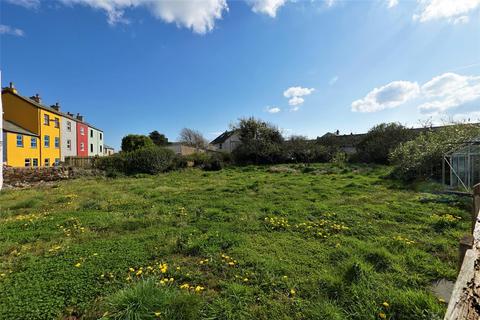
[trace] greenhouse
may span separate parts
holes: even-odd
[[[443,178],[444,184],[445,184],[454,189],[463,189],[470,191],[474,185],[480,183],[480,137],[479,137],[469,142],[459,145],[446,154],[444,155]]]

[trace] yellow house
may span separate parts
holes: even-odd
[[[38,136],[39,166],[51,166],[59,163],[61,158],[60,133],[61,133],[60,126],[61,113],[52,108],[42,105],[38,95],[29,98],[19,95],[16,89],[10,83],[10,87],[2,89],[2,100],[4,111],[4,119]],[[7,154],[7,158],[13,158],[17,159],[28,158],[24,153],[25,149],[18,148],[10,150],[15,154]]]
[[[36,134],[21,127],[10,121],[3,120],[4,150],[4,161],[7,165],[15,167],[35,167],[39,166],[40,154],[39,138]]]

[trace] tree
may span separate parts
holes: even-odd
[[[190,146],[197,148],[206,148],[208,144],[208,140],[206,140],[200,132],[196,130],[187,128],[183,128],[180,133],[180,135],[179,139],[181,143]]]
[[[137,150],[146,147],[150,147],[154,146],[154,144],[152,140],[147,136],[143,135],[137,135],[132,134],[125,136],[122,140],[121,147],[122,151],[127,152],[129,152]]]
[[[394,173],[400,178],[404,180],[410,180],[423,177],[441,178],[443,155],[453,148],[480,136],[480,127],[475,124],[457,124],[435,129],[429,129],[421,133],[413,140],[401,144],[393,150],[390,156],[390,160],[396,167]]]
[[[286,160],[283,154],[284,150],[284,139],[276,126],[252,117],[245,119],[240,119],[239,123],[234,128],[234,130],[238,131],[241,143],[233,152],[233,155],[236,161],[240,163],[255,163],[259,164],[272,163],[278,163]]]
[[[383,123],[378,125],[377,125],[370,129],[357,146],[358,157],[360,161],[377,163],[382,164],[387,164],[389,161],[389,153],[402,143],[413,139],[417,134],[411,130],[408,129],[402,125],[397,123]]]
[[[160,146],[165,146],[169,144],[168,139],[165,135],[160,133],[156,130],[154,131],[153,131],[149,134],[149,138],[152,140],[155,145]]]

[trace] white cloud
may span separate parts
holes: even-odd
[[[325,0],[325,2],[327,6],[327,7],[331,7],[335,5],[334,4],[338,1],[336,0]]]
[[[303,98],[296,96],[295,96],[290,99],[289,100],[288,102],[290,106],[297,106],[303,104],[305,100]]]
[[[270,107],[271,106],[267,107],[266,111],[269,113],[273,114],[278,113],[282,110],[281,109],[277,107],[272,107],[274,106]]]
[[[287,89],[283,92],[284,97],[288,98],[289,100],[288,102],[291,107],[292,105],[291,111],[298,111],[301,105],[304,103],[305,99],[301,97],[307,96],[314,92],[316,90],[313,88],[305,88],[298,86],[296,87],[291,87]]]
[[[453,20],[453,24],[464,24],[468,23],[470,19],[469,20],[469,16],[465,15],[458,17]]]
[[[414,20],[418,20],[421,22],[426,22],[432,20],[446,19],[448,21],[452,23],[459,22],[467,22],[465,16],[480,6],[480,0],[417,0],[420,4],[419,12],[413,16]],[[458,17],[461,19],[457,21]]]
[[[11,26],[0,24],[0,34],[4,34],[8,35],[19,36],[21,37],[25,35],[24,31],[20,29],[11,27]]]
[[[107,15],[109,24],[126,23],[130,21],[124,17],[125,10],[138,7],[144,7],[149,10],[152,15],[168,23],[174,23],[180,27],[185,27],[191,29],[198,34],[204,34],[214,29],[216,20],[221,19],[224,11],[228,11],[226,0],[209,0],[187,1],[168,1],[146,0],[57,0],[66,5],[84,5],[96,9],[105,11]]]
[[[352,111],[357,112],[373,112],[396,107],[416,97],[420,91],[419,85],[415,82],[403,81],[394,81],[379,88],[375,88],[362,99],[354,101],[351,105]]]
[[[7,0],[7,2],[13,4],[18,5],[24,7],[28,9],[33,9],[38,8],[40,4],[40,0]]]
[[[339,78],[338,76],[336,76],[332,77],[329,81],[329,85],[333,85],[337,82]]]
[[[398,5],[398,0],[388,0],[388,8],[392,8]]]
[[[309,95],[316,89],[312,88],[305,88],[298,86],[296,87],[291,87],[284,91],[283,95],[287,98],[298,97]]]
[[[256,13],[266,14],[267,15],[273,18],[277,17],[276,16],[277,10],[285,4],[286,0],[248,0],[248,1],[252,6],[252,11]]]
[[[465,76],[452,73],[446,73],[433,78],[422,86],[422,92],[426,99],[432,99],[419,106],[419,110],[425,113],[432,113],[443,112],[449,109],[457,107],[466,103],[480,99],[480,76]]]

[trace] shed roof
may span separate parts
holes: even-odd
[[[210,144],[218,144],[223,143],[229,138],[234,135],[236,131],[234,130],[230,130],[232,131],[226,131],[213,140]]]

